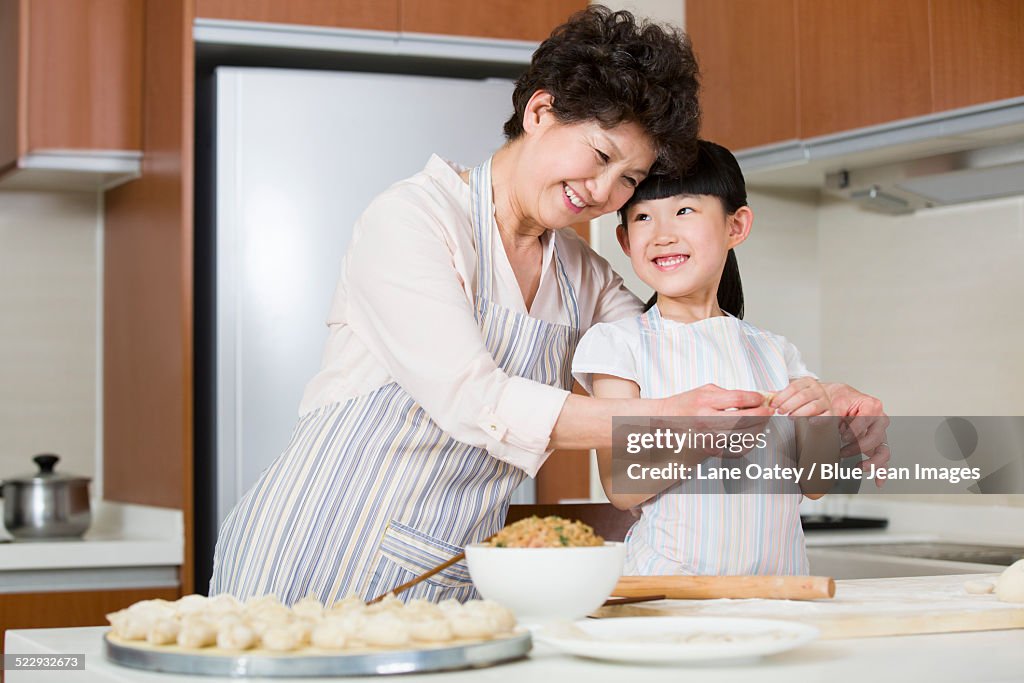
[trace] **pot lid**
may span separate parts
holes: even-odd
[[[40,454],[31,458],[39,468],[37,472],[4,479],[4,483],[50,483],[90,481],[90,478],[69,474],[54,472],[55,465],[60,460],[59,456],[52,454]]]

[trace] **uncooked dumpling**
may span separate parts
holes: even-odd
[[[344,648],[349,639],[350,635],[345,625],[341,619],[335,619],[327,618],[320,622],[313,630],[311,638],[312,644],[319,648],[331,650],[339,650]]]
[[[367,616],[362,630],[361,637],[368,645],[386,647],[393,647],[407,644],[410,640],[409,627],[393,610],[388,610]]]
[[[451,625],[447,620],[441,618],[423,617],[425,618],[414,619],[409,622],[409,633],[413,640],[424,642],[446,642],[452,640],[454,636]]]
[[[255,646],[259,640],[258,636],[250,626],[241,622],[237,622],[219,630],[216,641],[217,646],[222,649],[239,651],[249,649]]]
[[[190,617],[183,620],[177,641],[179,645],[186,648],[195,649],[206,647],[215,643],[217,638],[217,628],[211,623],[205,619],[198,617]]]
[[[163,617],[155,620],[151,623],[146,638],[147,642],[156,645],[161,645],[172,644],[176,642],[180,631],[180,624],[177,619]]]
[[[998,579],[995,588],[995,592],[1000,601],[1016,603],[1024,603],[1024,558],[1014,563],[1003,572]]]
[[[311,618],[321,617],[324,612],[324,607],[315,596],[310,595],[294,604],[292,607],[294,614],[300,617]]]

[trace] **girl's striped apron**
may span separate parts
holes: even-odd
[[[209,594],[230,593],[241,599],[273,593],[288,605],[310,594],[328,604],[353,593],[367,600],[458,554],[466,544],[482,540],[502,527],[511,494],[526,473],[446,434],[399,384],[391,383],[347,402],[325,406],[302,416],[284,453],[268,468],[227,517],[219,533]],[[478,270],[474,313],[487,347],[498,365],[508,374],[567,389],[571,388],[571,358],[579,337],[579,311],[575,293],[555,249],[556,278],[569,325],[552,324],[500,306],[492,300],[494,238],[496,233],[489,161],[471,171],[472,216],[477,244]],[[469,599],[474,592],[465,563],[459,563],[402,594],[409,597]]]
[[[768,493],[774,482],[746,482],[743,494],[733,489],[739,482],[715,480],[687,480],[643,504],[642,515],[628,533],[625,573],[644,575],[672,574],[703,575],[808,574],[805,544],[799,517],[800,493]],[[640,346],[638,374],[643,398],[661,398],[712,383],[728,389],[778,391],[790,383],[785,351],[778,338],[732,316],[715,317],[688,324],[663,319],[656,306],[637,318]],[[795,453],[795,431],[789,419],[777,418],[771,421],[772,436],[766,449],[755,449],[742,458],[708,458],[704,468],[722,465],[746,467],[750,463],[772,465]]]

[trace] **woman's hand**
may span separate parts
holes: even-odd
[[[823,385],[813,378],[809,377],[803,377],[792,380],[788,386],[776,394],[772,399],[769,406],[775,413],[795,417],[806,417],[829,416],[833,415],[831,401]]]
[[[685,428],[694,433],[725,435],[727,443],[734,444],[747,443],[750,447],[726,449],[715,447],[690,447],[682,460],[691,465],[710,457],[742,457],[756,441],[756,436],[764,431],[772,412],[764,404],[764,396],[757,391],[727,390],[713,384],[707,384],[695,389],[663,399],[661,416],[667,419],[664,426],[677,432],[682,432]],[[719,442],[717,435],[713,441]]]
[[[890,421],[879,399],[860,392],[846,384],[824,384],[825,390],[829,394],[835,414],[843,418],[840,428],[844,444],[840,455],[846,457],[863,453],[868,457],[860,463],[860,467],[866,468],[873,464],[877,468],[886,466],[892,456],[886,440],[886,430]],[[881,488],[883,479],[876,478],[876,486]]]
[[[661,400],[662,409],[660,414],[665,417],[694,417],[703,416],[726,417],[757,416],[766,417],[770,416],[770,412],[764,404],[764,396],[757,391],[727,390],[713,384],[706,384],[695,389],[666,398]]]

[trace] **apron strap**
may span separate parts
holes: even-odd
[[[492,243],[495,225],[491,181],[491,158],[488,158],[484,163],[472,169],[470,174],[471,212],[477,249],[477,280],[475,294],[478,303],[481,299],[491,299],[493,278],[492,267],[493,248]]]
[[[496,231],[491,181],[491,157],[484,163],[472,169],[470,175],[471,212],[477,248],[478,272],[475,293],[478,302],[482,299],[491,300],[493,281],[493,237]],[[579,306],[574,287],[558,254],[557,239],[556,235],[551,235],[551,239],[555,240],[553,247],[553,258],[560,295],[569,316],[569,326],[579,330],[580,322]]]

